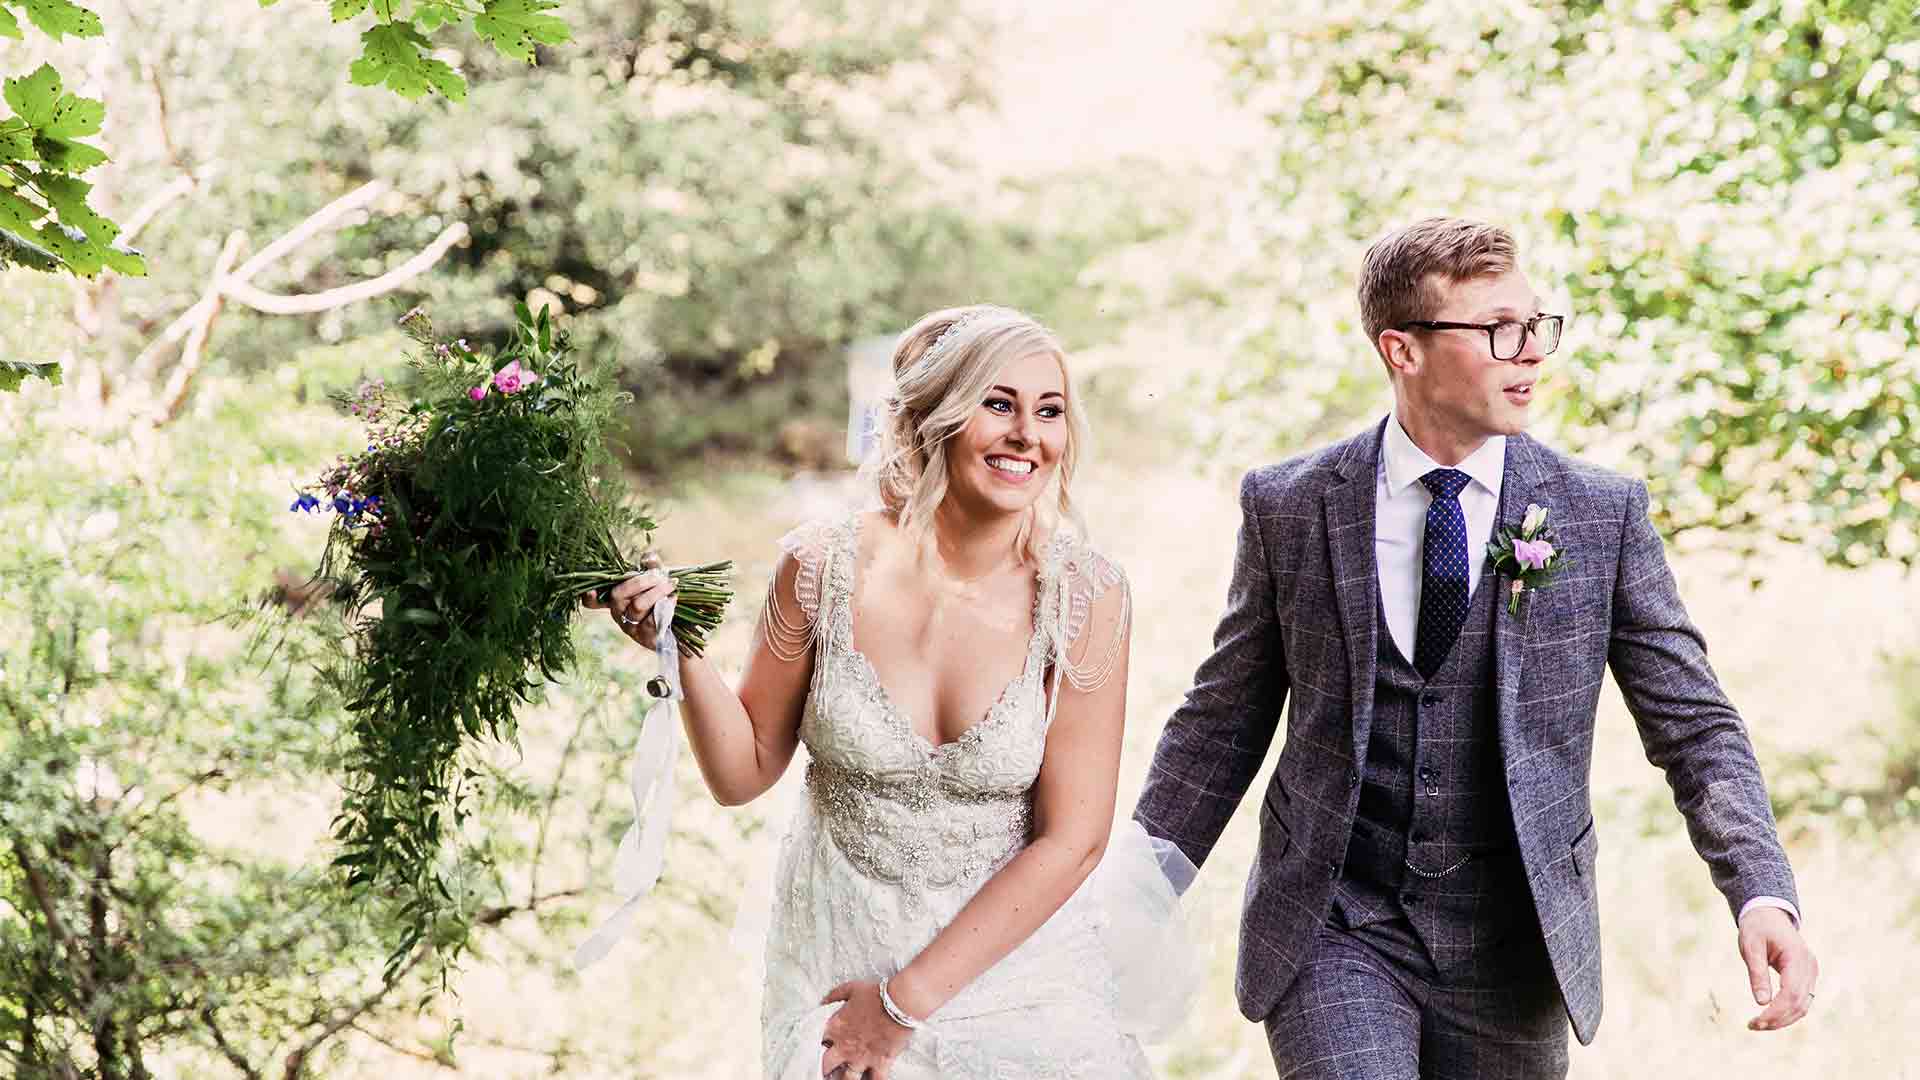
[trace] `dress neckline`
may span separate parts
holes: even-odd
[[[898,705],[872,661],[855,643],[854,603],[859,579],[859,542],[866,512],[855,512],[846,531],[843,551],[844,585],[843,609],[846,622],[846,647],[888,714],[894,718],[904,733],[927,753],[940,755],[975,739],[1008,711],[1009,700],[1015,691],[1033,678],[1045,635],[1045,607],[1048,571],[1058,538],[1049,541],[1046,554],[1034,571],[1035,587],[1031,629],[1023,668],[1006,683],[982,716],[973,720],[953,739],[938,743],[922,733],[909,713]]]

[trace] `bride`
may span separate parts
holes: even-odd
[[[1131,603],[1126,577],[1082,541],[1070,487],[1086,433],[1060,344],[1032,319],[1002,307],[978,306],[930,313],[900,338],[893,357],[896,390],[870,475],[879,507],[841,520],[811,523],[787,535],[738,691],[701,658],[680,659],[687,732],[703,779],[721,804],[741,805],[772,789],[804,742],[807,752],[805,796],[779,856],[766,956],[762,1052],[768,1078],[859,1077],[875,1080],[1151,1075],[1139,1038],[1178,1019],[1191,980],[1168,977],[1188,959],[1173,948],[1174,892],[1192,873],[1130,823],[1112,831],[1126,699]],[[652,612],[672,587],[658,571],[622,582],[607,607],[627,634],[650,649],[656,641]]]

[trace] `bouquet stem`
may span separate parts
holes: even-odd
[[[722,623],[725,609],[732,596],[728,575],[732,568],[731,560],[700,565],[666,569],[674,583],[676,598],[672,629],[677,640],[691,656],[704,655],[708,634]],[[562,578],[578,581],[582,592],[592,592],[603,604],[609,600],[614,586],[639,572],[638,568],[627,566],[617,570],[583,571]]]

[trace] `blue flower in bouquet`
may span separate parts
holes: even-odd
[[[290,512],[297,511],[310,513],[319,507],[320,503],[318,497],[309,492],[302,491],[298,493],[297,497],[289,507]]]

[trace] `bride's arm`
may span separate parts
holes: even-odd
[[[1081,692],[1065,680],[1034,790],[1034,835],[1030,844],[998,871],[921,953],[887,984],[891,997],[909,1015],[925,1019],[1030,936],[1067,901],[1101,860],[1112,828],[1125,713],[1130,629],[1124,588],[1116,588],[1097,601],[1079,641],[1105,644],[1119,638],[1115,665],[1099,688]]]
[[[744,674],[737,694],[707,659],[681,653],[680,671],[684,696],[682,711],[690,745],[704,780],[719,804],[733,806],[745,804],[773,787],[792,760],[814,661],[809,638],[798,646],[784,641],[778,651],[769,644],[769,635],[786,636],[768,628],[776,609],[790,620],[800,620],[801,606],[796,596],[799,562],[792,554],[783,554],[776,569],[768,601],[769,609],[757,625]],[[611,607],[616,618],[648,613],[668,589],[655,578],[641,575],[615,588]],[[647,624],[644,645],[653,637]]]

